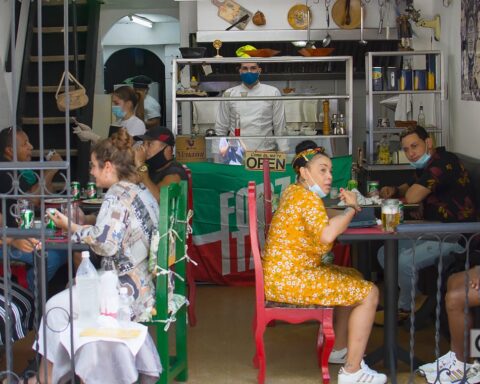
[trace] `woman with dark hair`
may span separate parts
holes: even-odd
[[[146,320],[154,304],[154,284],[151,275],[148,271],[148,255],[152,235],[158,224],[158,205],[154,197],[144,186],[137,183],[137,175],[134,160],[134,153],[132,149],[133,138],[122,128],[117,134],[96,144],[93,148],[91,156],[92,167],[90,172],[95,178],[97,186],[108,189],[94,225],[82,226],[71,222],[72,241],[88,244],[93,252],[102,258],[102,264],[114,265],[119,275],[119,287],[126,287],[131,298],[132,321]],[[64,347],[61,343],[61,332],[54,331],[68,327],[70,302],[68,289],[51,298],[47,303],[44,320],[48,324],[45,334],[40,331],[37,346],[42,355],[46,344],[47,348],[46,358],[49,366],[48,378],[52,381],[52,365],[56,363],[58,355]],[[115,370],[103,374],[104,382],[120,382],[113,378],[131,377],[132,371],[127,361]],[[68,229],[68,218],[56,210],[51,216],[58,228]],[[97,357],[103,361],[99,369],[104,368],[118,357],[112,351],[111,360],[102,355]],[[97,382],[94,380],[88,381],[84,376],[94,374],[93,370],[79,371],[78,361],[76,373],[86,382]],[[150,359],[157,357],[156,350],[151,340],[147,337]],[[89,347],[91,358],[96,358],[96,353],[101,354],[102,348],[94,349],[96,345]],[[53,382],[60,378],[56,373]],[[105,375],[113,375],[110,381]],[[45,373],[40,372],[40,381]],[[161,368],[158,363],[157,375]],[[73,298],[76,290],[73,286]],[[136,381],[135,376],[130,382]],[[59,308],[63,310],[51,310]]]
[[[339,371],[338,384],[359,383],[384,384],[387,380],[386,376],[370,369],[362,360],[371,330],[378,301],[378,288],[370,282],[364,280],[355,269],[322,263],[322,256],[329,252],[335,239],[347,229],[348,225],[359,208],[354,193],[344,190],[340,191],[340,198],[348,207],[339,215],[329,218],[322,200],[330,191],[332,180],[332,163],[322,148],[311,148],[307,148],[297,154],[292,163],[297,175],[297,183],[289,185],[282,195],[279,206],[273,217],[267,239],[263,259],[266,300],[301,305],[311,305],[332,306],[341,311],[340,317],[348,320],[348,350],[345,364]]]
[[[112,113],[117,119],[117,123],[126,129],[131,136],[139,135],[143,135],[146,130],[145,124],[143,120],[144,116],[143,95],[129,86],[121,86],[114,91],[112,97]]]

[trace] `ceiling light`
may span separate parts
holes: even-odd
[[[135,15],[129,15],[129,19],[134,23],[141,25],[148,28],[152,28],[153,26],[153,22],[147,18],[141,16]]]

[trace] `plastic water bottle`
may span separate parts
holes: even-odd
[[[111,263],[105,263],[105,272],[101,275],[100,280],[100,314],[106,316],[110,316],[116,318],[119,306],[119,297],[117,288],[118,286],[118,276],[113,264]]]
[[[121,287],[120,290],[119,302],[119,306],[117,316],[117,320],[120,322],[127,322],[131,321],[131,313],[132,315],[131,306],[132,299],[128,294],[128,289],[125,287]]]
[[[97,271],[89,259],[90,255],[88,251],[82,251],[82,261],[77,270],[76,277],[76,285],[79,307],[78,309],[79,321],[82,325],[89,325],[95,323],[99,315],[99,301],[98,297],[99,285],[99,280]]]

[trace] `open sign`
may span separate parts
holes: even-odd
[[[260,171],[263,170],[263,162],[268,160],[270,170],[275,171],[286,171],[286,154],[282,152],[272,151],[246,151],[245,162],[245,168],[248,170]]]

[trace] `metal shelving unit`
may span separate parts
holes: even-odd
[[[442,52],[438,50],[430,51],[412,51],[390,52],[368,52],[365,56],[366,80],[366,159],[367,163],[365,167],[368,170],[380,171],[413,169],[409,164],[375,164],[375,144],[378,140],[378,136],[391,134],[397,135],[402,132],[403,128],[377,128],[374,116],[374,107],[380,103],[382,96],[409,95],[433,95],[434,121],[434,126],[425,127],[427,131],[435,136],[438,145],[447,145],[448,135],[448,122],[446,92],[446,74],[444,62],[444,56]],[[405,59],[410,58],[412,59],[416,56],[422,56],[426,57],[426,55],[435,55],[436,59],[435,90],[408,90],[402,91],[396,90],[392,90],[373,91],[373,83],[372,72],[376,58],[393,56]],[[412,117],[415,121],[416,116]]]
[[[345,105],[344,113],[345,117],[347,133],[346,135],[323,135],[307,136],[303,135],[293,136],[276,136],[272,138],[289,139],[316,139],[343,140],[348,140],[348,153],[352,154],[353,109],[353,58],[348,56],[309,57],[292,56],[287,56],[283,57],[259,58],[212,58],[190,59],[174,59],[172,65],[172,130],[176,135],[178,131],[178,122],[179,108],[183,114],[191,114],[191,109],[190,104],[193,102],[222,101],[227,99],[220,97],[189,97],[177,96],[176,91],[180,68],[187,66],[215,64],[239,64],[243,62],[250,62],[255,61],[261,65],[265,63],[314,62],[341,62],[345,63],[345,71],[341,80],[345,80],[345,89],[341,92],[334,94],[328,94],[288,95],[277,97],[229,97],[228,101],[278,100],[341,100]],[[189,127],[182,124],[182,133],[191,133],[191,118]],[[305,76],[305,80],[311,80],[311,74],[307,73],[295,74],[297,79],[301,76]],[[243,138],[252,138],[252,136],[240,136]],[[184,123],[186,119],[181,119]],[[214,78],[215,74],[210,75]],[[216,136],[217,139],[222,137]]]

